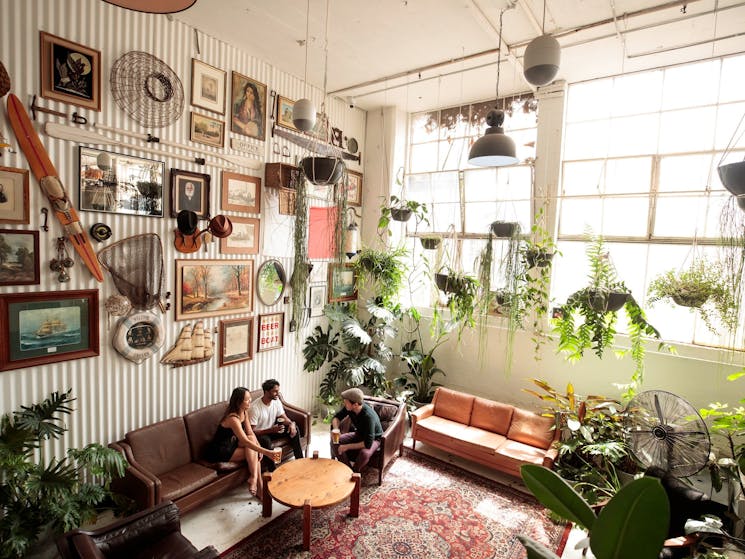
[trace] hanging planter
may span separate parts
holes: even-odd
[[[629,297],[629,293],[625,292],[588,289],[586,294],[589,305],[597,312],[615,312],[621,309],[624,305]]]
[[[441,242],[441,237],[430,236],[432,237],[420,237],[420,241],[424,249],[429,250],[435,250],[440,246]]]
[[[411,209],[407,208],[390,208],[391,217],[394,221],[405,222],[409,220],[413,214]]]
[[[520,227],[519,223],[515,222],[493,221],[490,226],[493,233],[497,238],[514,238],[520,231]]]
[[[718,173],[723,186],[731,193],[736,196],[740,196],[745,195],[745,161],[741,161],[737,162],[718,166]]]
[[[437,287],[444,293],[456,293],[463,287],[463,283],[461,279],[446,273],[436,273],[434,276]]]
[[[671,295],[671,298],[677,305],[692,308],[701,308],[709,299],[709,294],[695,294],[679,293]]]
[[[320,186],[329,185],[338,183],[342,176],[345,169],[345,166],[341,159],[330,157],[307,157],[301,160],[300,164],[306,177],[312,184]]]
[[[529,249],[525,251],[525,257],[528,268],[533,268],[537,267],[542,268],[550,266],[555,253],[551,251],[547,251],[539,249]]]

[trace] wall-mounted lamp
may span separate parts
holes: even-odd
[[[346,211],[347,213],[352,212],[352,216],[348,216],[348,224],[345,230],[345,235],[343,249],[344,253],[350,260],[360,252],[360,236],[358,224],[354,219],[354,215],[361,219],[361,217],[353,207],[348,207]]]

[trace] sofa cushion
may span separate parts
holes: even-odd
[[[485,454],[490,456],[494,455],[498,447],[504,444],[506,440],[506,436],[490,431],[470,426],[463,431],[462,438],[453,443],[461,447],[469,454],[476,453]]]
[[[395,418],[399,409],[398,406],[387,404],[375,403],[371,406],[380,419],[383,431],[385,432]]]
[[[467,427],[467,425],[434,415],[417,422],[415,428],[415,433],[411,435],[418,440],[421,432],[426,432],[439,435],[441,437],[457,439],[462,437]],[[423,435],[422,438],[426,438],[427,435]]]
[[[477,397],[474,401],[470,424],[471,426],[503,435],[507,435],[513,415],[514,407],[509,405]]]
[[[207,445],[213,438],[220,421],[227,408],[228,402],[225,401],[203,407],[189,413],[184,416],[184,421],[189,441],[191,455],[192,461],[197,462],[204,459],[204,452]]]
[[[196,490],[214,481],[218,478],[217,472],[213,468],[208,468],[196,463],[190,463],[165,473],[159,476],[161,483],[161,500],[175,500]]]
[[[150,425],[130,432],[125,435],[125,439],[130,446],[135,460],[148,471],[157,476],[175,469],[191,462],[191,456],[189,443],[184,422],[182,416]]]
[[[503,470],[518,476],[520,475],[520,467],[526,463],[542,465],[545,451],[530,445],[508,439],[496,450],[495,463]]]
[[[470,424],[471,413],[475,397],[471,395],[459,392],[438,386],[433,400],[434,408],[434,415],[438,416],[442,418],[466,425]]]
[[[554,439],[554,419],[541,416],[529,411],[515,408],[513,413],[512,422],[506,438],[516,441],[535,447],[543,449],[548,449]]]

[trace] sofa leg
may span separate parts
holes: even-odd
[[[416,440],[414,439],[412,439],[412,450],[415,450]]]

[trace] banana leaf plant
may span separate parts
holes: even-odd
[[[583,498],[565,481],[556,473],[542,466],[528,464],[521,467],[521,476],[526,486],[541,504],[562,518],[572,522],[587,531],[589,537],[577,545],[585,548],[589,547],[597,559],[633,558],[638,559],[658,559],[668,532],[670,509],[668,498],[659,480],[651,477],[639,478],[622,487],[597,514]],[[519,539],[526,549],[529,559],[559,559],[557,555],[528,536],[518,535]]]

